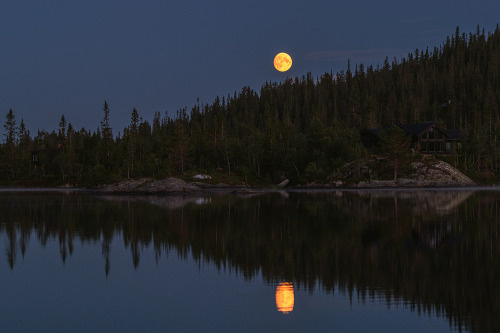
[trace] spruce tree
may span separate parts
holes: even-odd
[[[14,113],[11,108],[6,116],[6,121],[4,125],[4,128],[6,132],[4,135],[5,137],[5,149],[7,165],[6,166],[10,179],[15,179],[15,161],[16,145],[18,130],[16,126],[16,122]]]
[[[101,126],[101,132],[104,148],[106,154],[106,158],[109,158],[110,154],[111,147],[113,140],[112,128],[111,127],[109,121],[109,116],[110,110],[107,101],[104,101],[104,105],[103,109],[104,115],[103,119],[100,124]]]
[[[399,165],[405,158],[409,156],[410,152],[411,142],[411,138],[405,135],[401,128],[397,126],[393,126],[390,128],[385,130],[380,137],[380,145],[382,153],[388,158],[393,161],[394,173],[394,179],[396,182],[398,175],[398,171]]]

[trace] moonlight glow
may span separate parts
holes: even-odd
[[[286,53],[280,53],[275,56],[274,61],[274,66],[278,71],[283,72],[284,72],[290,69],[292,65],[292,60],[290,56]]]
[[[293,309],[294,305],[294,291],[292,283],[286,282],[281,283],[277,286],[276,295],[276,304],[278,311],[282,312],[282,313],[286,314],[290,313]]]

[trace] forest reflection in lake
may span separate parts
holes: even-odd
[[[402,308],[409,309],[414,315],[434,318],[430,326],[438,331],[439,321],[444,319],[446,332],[451,329],[490,332],[500,332],[500,287],[500,254],[498,205],[500,201],[500,191],[445,190],[421,190],[407,191],[372,190],[368,191],[308,192],[286,192],[268,193],[244,198],[232,195],[217,195],[202,197],[124,196],[77,194],[0,192],[0,241],[6,255],[0,279],[8,279],[6,272],[10,271],[10,281],[40,274],[38,270],[50,270],[54,260],[33,263],[29,259],[45,248],[57,245],[59,261],[63,266],[77,253],[85,252],[80,269],[84,272],[92,271],[98,281],[108,281],[116,269],[121,280],[125,278],[123,263],[132,267],[126,279],[135,279],[142,274],[142,262],[155,261],[158,268],[163,265],[162,257],[178,258],[197,267],[190,275],[200,274],[201,267],[213,266],[220,278],[214,278],[220,292],[225,292],[221,284],[230,277],[251,283],[260,279],[272,289],[270,296],[276,312],[300,315],[299,290],[334,297],[342,295],[353,301],[378,305],[374,313]],[[9,307],[4,298],[0,302],[2,310]],[[180,275],[179,281],[191,281],[189,277]],[[170,269],[169,274],[187,274]],[[192,297],[196,297],[197,288],[192,288]],[[36,278],[31,278],[30,283],[37,285]],[[365,329],[377,330],[372,326]]]

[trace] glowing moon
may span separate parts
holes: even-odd
[[[282,313],[286,314],[290,313],[293,309],[294,305],[294,291],[292,283],[286,282],[281,283],[277,286],[276,295],[276,304],[278,311],[282,312]]]
[[[292,65],[292,60],[290,56],[286,53],[279,53],[275,56],[274,61],[274,66],[278,71],[283,72],[284,72],[290,69]]]

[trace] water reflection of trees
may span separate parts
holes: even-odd
[[[220,269],[234,270],[249,278],[261,273],[268,282],[291,281],[300,288],[320,287],[331,292],[338,289],[351,295],[358,295],[363,301],[377,299],[388,304],[402,303],[421,313],[431,312],[447,317],[452,325],[469,328],[480,327],[482,331],[499,331],[500,325],[497,320],[499,310],[500,246],[498,228],[498,194],[494,192],[466,192],[428,191],[406,192],[372,191],[373,192],[292,193],[287,197],[276,194],[268,194],[246,199],[229,196],[215,196],[201,200],[157,197],[152,201],[150,197],[95,197],[80,195],[38,195],[28,194],[2,195],[0,206],[0,239],[6,239],[5,252],[9,266],[13,269],[19,253],[24,256],[32,234],[43,246],[50,239],[58,239],[62,261],[72,254],[75,241],[101,243],[106,275],[112,266],[109,259],[113,240],[119,233],[130,253],[133,266],[138,267],[142,248],[153,246],[157,257],[172,251],[183,258],[192,255],[196,260],[212,262]]]

